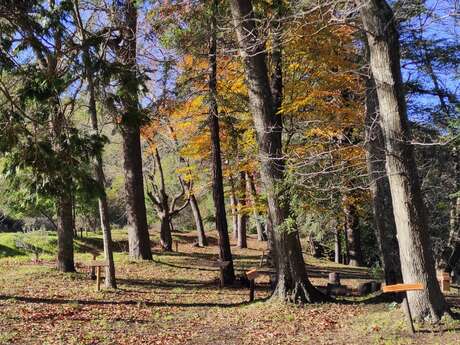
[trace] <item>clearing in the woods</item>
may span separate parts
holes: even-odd
[[[87,270],[80,265],[76,274],[67,274],[56,271],[52,257],[45,254],[36,262],[12,248],[12,234],[0,234],[0,344],[228,344],[460,344],[460,322],[446,317],[440,325],[416,324],[417,334],[412,338],[407,329],[402,311],[397,304],[382,300],[375,294],[366,298],[345,298],[335,303],[307,305],[302,307],[275,304],[266,301],[269,291],[267,278],[258,278],[255,303],[248,303],[248,287],[219,289],[218,279],[216,233],[210,233],[211,247],[198,248],[193,245],[195,240],[192,234],[174,234],[180,252],[164,253],[154,246],[154,262],[130,262],[126,253],[126,234],[122,231],[115,231],[115,241],[118,290],[97,292]],[[361,282],[375,278],[369,270],[339,265],[305,256],[314,285],[325,286],[328,272],[341,272],[343,284],[355,287]],[[266,245],[250,237],[248,250],[232,247],[238,274],[259,264],[263,249]],[[103,247],[100,235],[91,234],[77,241],[77,263],[91,260],[90,249]],[[450,302],[460,307],[460,298],[453,293],[449,297]]]

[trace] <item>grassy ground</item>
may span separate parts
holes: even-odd
[[[44,249],[40,262],[36,263],[25,252],[15,248],[15,234],[0,234],[0,344],[217,344],[460,344],[460,322],[447,319],[440,325],[416,325],[420,331],[414,338],[408,334],[401,309],[390,303],[375,303],[376,299],[360,301],[342,301],[338,303],[309,305],[302,307],[280,305],[264,301],[269,293],[267,283],[261,278],[256,295],[256,302],[248,303],[248,290],[244,288],[218,288],[218,270],[211,265],[217,258],[216,236],[211,234],[211,246],[207,248],[195,248],[192,234],[176,234],[174,238],[180,242],[178,253],[162,253],[154,246],[155,258],[153,262],[130,262],[126,254],[126,235],[122,230],[114,233],[119,290],[96,292],[94,283],[81,265],[75,275],[56,272],[50,253],[56,238],[41,234],[41,245]],[[346,278],[344,283],[352,286],[371,277],[366,269],[354,269],[307,257],[308,268],[314,285],[324,285],[329,271],[341,271]],[[251,238],[247,249],[232,248],[238,273],[250,267],[257,266],[264,246]],[[76,243],[76,262],[88,261],[91,256],[85,252],[102,246],[100,236],[92,234]],[[460,305],[456,296],[450,296],[450,302]]]

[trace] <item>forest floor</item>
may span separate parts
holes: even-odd
[[[177,233],[173,236],[179,243],[179,252],[163,253],[154,245],[154,262],[131,262],[124,251],[126,247],[126,233],[118,230],[114,235],[116,251],[115,256],[119,290],[95,291],[95,284],[81,265],[78,269],[79,273],[65,274],[55,271],[52,256],[45,255],[38,263],[32,261],[31,257],[14,255],[14,250],[2,244],[0,235],[0,344],[194,344],[198,345],[235,344],[440,344],[460,344],[460,322],[446,317],[440,325],[416,324],[417,334],[411,338],[407,330],[402,311],[393,303],[377,302],[378,298],[342,300],[336,303],[306,305],[302,307],[281,305],[265,301],[269,291],[267,281],[262,278],[258,285],[255,302],[248,303],[248,288],[219,288],[218,281],[219,271],[212,264],[218,257],[216,234],[210,234],[211,247],[199,248],[193,246],[194,235]],[[315,285],[325,285],[328,271],[340,271],[345,278],[342,283],[353,286],[372,277],[366,268],[354,269],[329,262],[306,257],[309,272]],[[264,245],[250,237],[248,249],[239,249],[232,245],[237,273],[258,266]],[[87,238],[78,241],[76,258],[79,263],[90,260],[90,254],[83,253],[90,248],[101,248],[101,237],[91,234]],[[460,296],[452,295],[448,298],[453,305],[460,306]]]

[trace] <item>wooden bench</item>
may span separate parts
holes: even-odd
[[[412,318],[407,296],[407,291],[417,291],[424,290],[423,284],[419,283],[414,283],[410,284],[402,284],[388,285],[383,287],[383,293],[404,293],[404,298],[402,304],[406,317],[409,329],[411,334],[415,334],[415,331]]]

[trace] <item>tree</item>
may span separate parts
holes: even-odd
[[[98,200],[100,223],[103,234],[104,257],[108,264],[105,271],[105,287],[117,288],[115,276],[115,266],[113,257],[112,240],[109,216],[107,198],[104,187],[105,183],[105,177],[103,167],[102,154],[97,154],[94,160],[94,172],[96,181],[99,183],[103,192],[99,195]],[[94,64],[91,57],[86,34],[86,30],[81,17],[78,0],[74,0],[74,16],[76,25],[80,35],[82,55],[82,61],[83,61],[89,97],[89,101],[88,108],[90,115],[92,129],[97,136],[99,134],[98,123],[98,117],[96,105],[96,93],[93,68]]]
[[[235,182],[233,176],[231,175],[229,176],[230,184],[230,193],[229,197],[231,213],[232,218],[232,222],[233,236],[234,240],[238,240],[238,200],[236,194]]]
[[[28,175],[30,193],[51,197],[56,204],[58,242],[57,265],[58,269],[65,272],[75,272],[73,246],[73,226],[72,203],[73,195],[80,192],[97,193],[101,190],[88,173],[90,160],[101,150],[104,141],[101,137],[78,130],[74,125],[72,119],[79,89],[79,84],[75,77],[78,71],[76,63],[78,51],[74,49],[73,31],[64,28],[70,17],[70,11],[67,3],[33,1],[20,3],[10,2],[2,3],[0,10],[2,17],[2,30],[5,34],[1,54],[2,74],[0,91],[7,101],[6,106],[1,109],[2,123],[2,150],[6,155],[6,170],[13,179],[19,172]]]
[[[246,195],[247,191],[246,187],[247,185],[247,174],[244,172],[240,172],[240,177],[239,196],[238,201],[239,199],[239,209],[237,225],[238,239],[238,248],[247,248],[247,227],[248,217],[246,213],[247,211],[247,199]]]
[[[117,32],[121,35],[115,39],[121,42],[115,49],[116,57],[115,71],[117,75],[119,84],[117,95],[109,100],[109,102],[117,99],[120,105],[119,116],[119,126],[123,140],[123,152],[125,177],[126,205],[126,211],[128,216],[129,228],[128,238],[129,242],[129,253],[131,258],[148,260],[152,259],[146,213],[142,164],[140,128],[144,117],[139,104],[138,91],[141,81],[136,61],[137,23],[137,13],[136,2],[132,0],[116,1],[113,26],[121,28]],[[115,109],[115,105],[110,108]]]
[[[258,204],[256,187],[253,175],[251,173],[247,173],[247,177],[246,181],[248,186],[246,187],[250,194],[251,203],[257,234],[257,239],[260,241],[266,241],[266,235],[264,232],[259,211],[260,206]]]
[[[423,203],[411,139],[401,74],[398,33],[395,25],[393,12],[385,0],[372,0],[370,1],[356,1],[361,13],[361,17],[369,44],[370,56],[370,66],[375,81],[381,117],[381,125],[384,133],[386,153],[386,168],[391,190],[393,208],[398,236],[403,281],[407,283],[412,282],[420,282],[427,286],[425,290],[408,294],[408,299],[414,317],[420,319],[429,317],[436,322],[448,308],[437,282],[432,251],[427,227],[426,210]]]
[[[266,191],[268,202],[270,218],[273,227],[272,234],[275,251],[275,265],[277,273],[277,284],[272,298],[297,302],[311,302],[322,299],[322,294],[313,287],[307,277],[299,239],[299,235],[290,217],[289,198],[283,187],[284,165],[281,136],[282,132],[282,125],[280,117],[275,112],[274,101],[267,70],[265,48],[259,37],[256,27],[254,14],[251,1],[245,0],[232,0],[230,4],[241,57],[243,61],[249,97],[249,105],[254,121],[261,159],[261,175]]]
[[[204,228],[201,212],[199,206],[198,201],[193,190],[193,179],[189,174],[187,183],[185,185],[186,191],[190,198],[188,198],[192,211],[194,219],[197,232],[197,240],[198,246],[203,247],[208,246],[208,241],[205,233]],[[190,164],[186,158],[182,157],[178,151],[179,147],[178,140],[170,121],[170,113],[167,119],[168,127],[173,139],[175,151],[179,154],[180,158],[179,159],[181,163],[186,165],[185,166],[190,173]]]
[[[454,280],[459,281],[458,266],[460,259],[460,154],[455,146],[454,148],[452,157],[454,162],[455,180],[456,191],[452,197],[452,203],[450,213],[450,229],[448,243],[447,247],[444,251],[443,256],[444,270],[449,273],[454,272]]]
[[[185,190],[184,183],[179,175],[178,179],[181,186],[181,191],[171,199],[171,204],[169,201],[169,196],[166,190],[166,187],[164,173],[158,148],[155,148],[154,155],[154,164],[153,173],[149,175],[151,189],[147,193],[147,194],[154,206],[160,219],[160,244],[165,251],[172,251],[172,243],[171,226],[173,217],[185,208],[189,203],[189,198],[187,197],[184,203],[180,207],[176,208],[177,203],[185,194]],[[156,171],[158,171],[158,175],[159,181],[158,186],[155,180]]]
[[[212,164],[213,197],[215,209],[216,228],[219,234],[219,254],[220,260],[230,262],[227,266],[221,269],[222,281],[224,285],[232,285],[235,279],[232,256],[230,246],[225,208],[221,155],[220,150],[219,127],[217,96],[217,82],[216,78],[217,66],[217,18],[216,20],[218,5],[217,0],[212,0],[211,7],[209,45],[209,52],[208,56],[209,62],[209,71],[208,82],[209,92],[208,96],[209,108],[209,125],[211,136]]]
[[[391,195],[388,177],[385,173],[385,146],[378,110],[378,101],[374,81],[372,75],[368,75],[366,82],[366,118],[365,122],[366,134],[366,157],[370,182],[370,190],[372,201],[376,237],[378,241],[380,251],[380,255],[385,277],[386,284],[391,285],[402,281],[398,242],[396,236],[396,226],[393,212]]]
[[[348,264],[352,266],[362,266],[363,260],[361,246],[361,242],[359,230],[359,219],[356,211],[356,207],[353,203],[353,198],[344,194],[342,203],[343,207],[344,219],[344,225],[347,244],[347,250]]]

